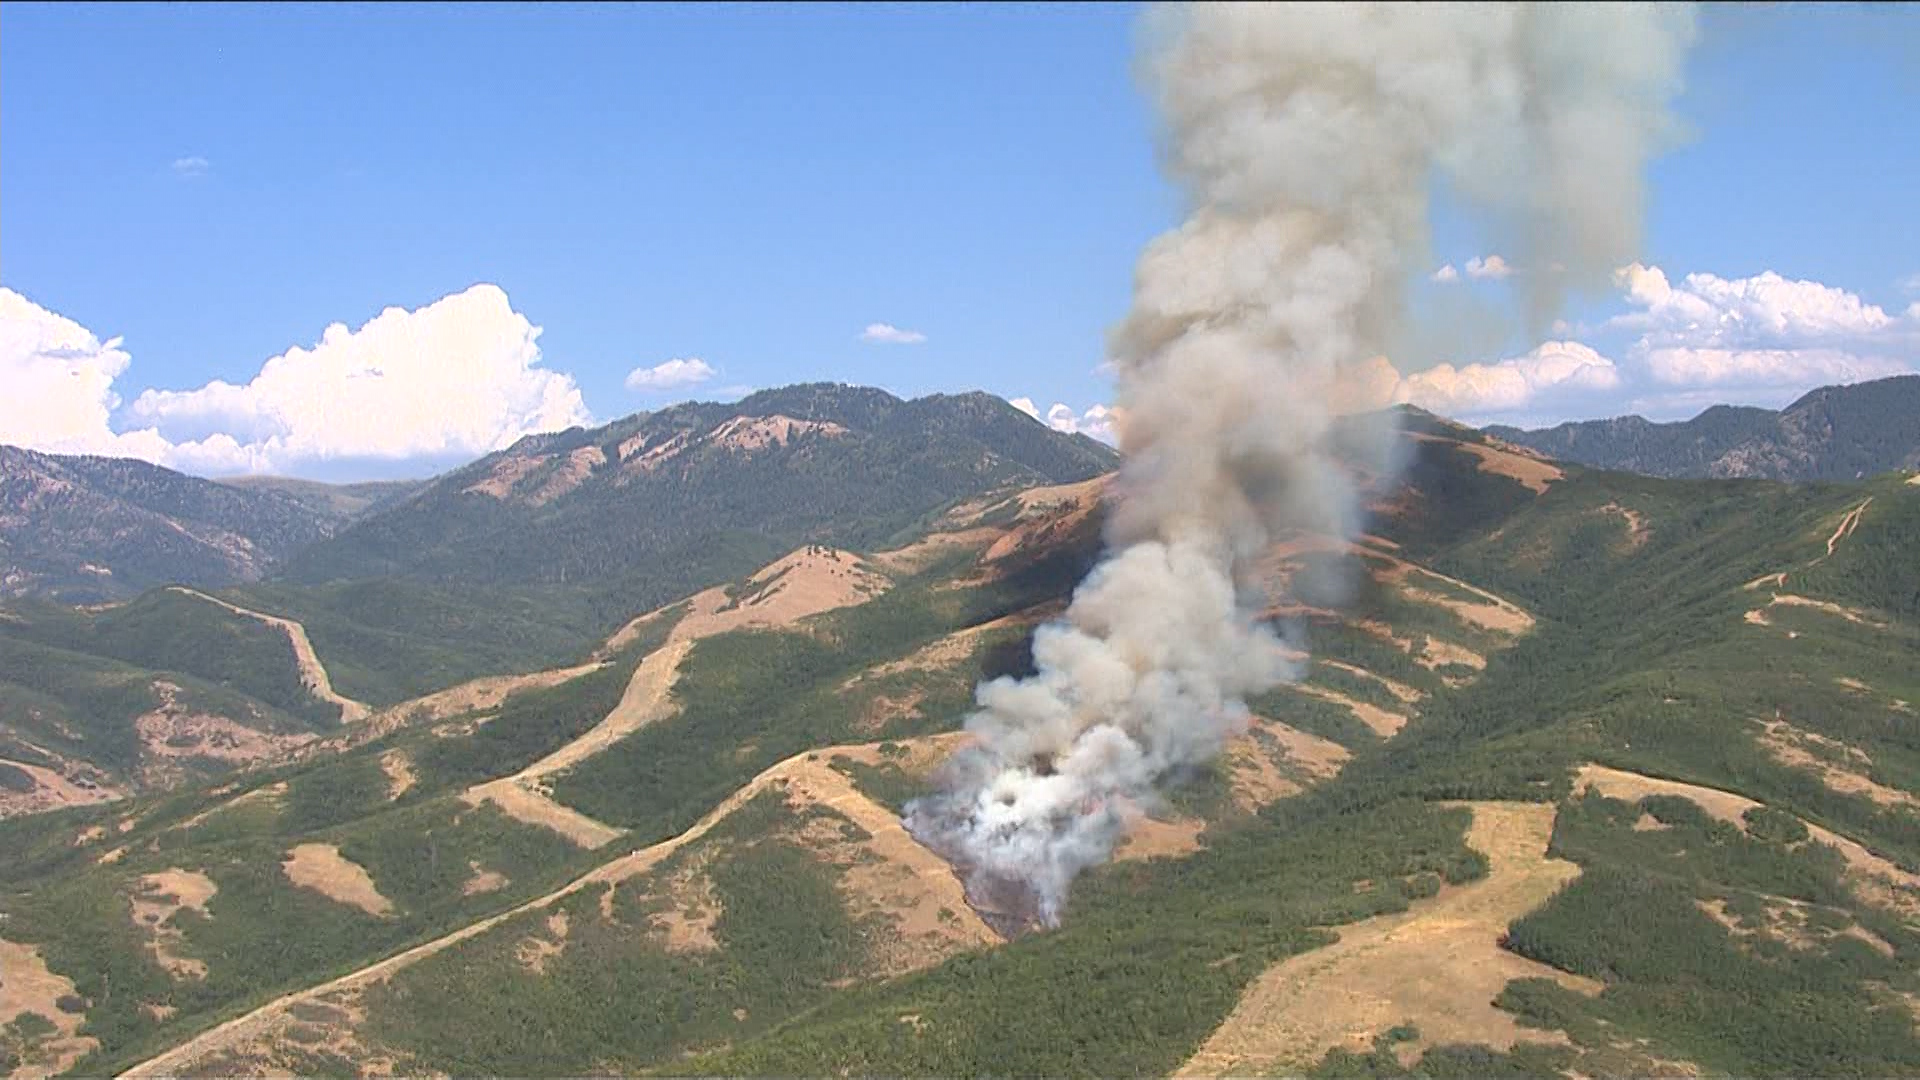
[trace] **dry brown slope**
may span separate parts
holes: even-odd
[[[1488,876],[1416,904],[1411,910],[1337,928],[1337,943],[1287,959],[1266,971],[1247,989],[1237,1007],[1178,1073],[1185,1076],[1239,1075],[1311,1067],[1336,1047],[1365,1053],[1375,1035],[1403,1022],[1417,1026],[1420,1046],[1441,1043],[1482,1043],[1505,1049],[1524,1040],[1552,1040],[1552,1034],[1519,1029],[1512,1016],[1493,1007],[1491,1001],[1511,978],[1548,977],[1583,992],[1598,993],[1599,985],[1502,950],[1498,942],[1511,922],[1540,906],[1580,872],[1574,864],[1546,856],[1556,808],[1545,804],[1483,802],[1466,804],[1474,814],[1467,842],[1490,859]]]
[[[804,789],[818,792],[843,814],[852,803],[845,780],[824,763],[837,754],[850,754],[862,760],[877,760],[877,743],[809,751],[773,765],[722,801],[685,832],[651,847],[617,857],[550,892],[379,961],[347,975],[282,996],[246,1014],[216,1026],[158,1056],[125,1070],[123,1077],[157,1077],[189,1075],[198,1064],[243,1043],[260,1038],[288,1022],[288,1010],[302,1004],[320,1004],[322,997],[361,990],[444,950],[479,935],[522,913],[538,910],[593,884],[617,883],[650,870],[681,849],[701,839],[733,813],[764,792],[796,782]],[[878,821],[872,810],[856,810],[856,821]],[[927,873],[930,882],[939,876]]]
[[[1586,765],[1576,773],[1575,793],[1591,790],[1611,798],[1634,802],[1651,795],[1675,795],[1693,801],[1711,816],[1744,829],[1744,814],[1764,804],[1733,792],[1596,765]],[[1852,840],[1816,824],[1804,822],[1813,840],[1837,849],[1846,862],[1848,883],[1863,900],[1891,909],[1909,919],[1920,919],[1920,877]]]
[[[50,1023],[54,1029],[31,1044],[10,1077],[48,1076],[61,1073],[97,1047],[97,1040],[77,1034],[85,1021],[84,1013],[70,1013],[58,1007],[61,1000],[75,995],[73,982],[49,970],[35,946],[20,944],[0,939],[0,1025],[9,1025],[29,1013]]]
[[[0,759],[0,765],[18,771],[32,782],[24,792],[0,787],[0,819],[69,807],[80,806],[125,798],[124,793],[101,784],[90,786],[80,784],[59,772],[42,766],[9,759]]]
[[[858,555],[810,544],[759,570],[735,590],[742,598],[736,601],[725,587],[710,588],[684,601],[687,609],[662,644],[637,667],[619,704],[595,727],[516,774],[473,787],[461,796],[470,806],[491,803],[518,821],[555,830],[583,848],[598,848],[620,835],[620,831],[556,802],[545,788],[545,778],[581,763],[646,726],[674,714],[671,691],[681,665],[696,642],[704,637],[748,627],[788,626],[814,615],[863,603],[887,589],[889,579],[870,570]],[[643,625],[664,615],[664,609],[631,621],[611,638],[602,652],[610,652],[636,639]]]

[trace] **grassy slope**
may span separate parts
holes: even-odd
[[[1185,1059],[1267,961],[1323,941],[1317,929],[1405,904],[1399,885],[1358,895],[1351,883],[1476,872],[1459,836],[1465,817],[1425,798],[1560,798],[1569,766],[1588,759],[1738,789],[1920,867],[1910,815],[1889,814],[1771,761],[1747,737],[1747,722],[1782,709],[1799,726],[1870,748],[1885,784],[1915,789],[1913,720],[1865,709],[1834,678],[1859,678],[1890,699],[1914,700],[1912,551],[1920,542],[1913,490],[1665,482],[1579,471],[1537,500],[1432,443],[1414,473],[1445,500],[1397,538],[1407,556],[1516,600],[1539,618],[1538,628],[1460,691],[1376,640],[1330,623],[1309,628],[1315,648],[1431,691],[1420,717],[1394,742],[1329,729],[1360,752],[1342,778],[1216,836],[1195,859],[1102,869],[1076,891],[1067,929],[881,985],[827,995],[817,987],[834,972],[797,967],[798,985],[754,988],[800,943],[842,940],[841,914],[730,883],[718,957],[682,962],[604,935],[584,939],[550,986],[487,994],[448,974],[461,964],[511,965],[508,947],[453,954],[395,982],[383,1039],[424,1063],[457,1072],[528,1072],[527,1040],[566,1030],[572,1064],[736,1072],[1164,1072]],[[472,779],[509,773],[594,721],[625,679],[618,673],[510,702],[482,747],[408,731],[335,761],[257,778],[290,782],[279,805],[223,812],[190,831],[162,832],[212,802],[188,792],[152,809],[126,838],[135,851],[122,866],[83,868],[71,830],[120,810],[58,815],[0,827],[0,842],[26,855],[3,875],[12,923],[98,1001],[101,971],[183,1005],[164,1025],[122,1003],[89,1016],[107,1046],[88,1069],[124,1064],[277,990],[311,983],[558,881],[590,860],[490,813],[453,820],[450,793]],[[1583,864],[1588,876],[1526,923],[1522,950],[1609,981],[1595,1002],[1515,983],[1505,1003],[1532,1022],[1567,1029],[1587,1064],[1604,1063],[1623,1032],[1673,1056],[1746,1073],[1829,1071],[1850,1058],[1908,1072],[1919,1061],[1909,1020],[1876,1004],[1875,982],[1913,990],[1920,939],[1846,893],[1822,857],[1683,821],[1667,833],[1634,833],[1625,810],[1592,799],[1562,817],[1555,852]],[[559,798],[633,830],[620,847],[672,834],[769,762],[808,746],[847,740],[861,703],[837,691],[847,675],[945,632],[1065,591],[1091,551],[1090,541],[989,594],[969,597],[909,583],[881,601],[826,619],[831,647],[803,635],[744,632],[702,642],[684,672],[681,715],[619,745],[560,781]],[[187,925],[189,950],[214,968],[204,988],[169,987],[129,933],[122,896],[138,872],[173,865],[204,868],[222,884],[211,921]],[[1797,898],[1877,934],[1897,950],[1891,959],[1842,946],[1801,959],[1751,958],[1719,924],[1686,915],[1697,898]],[[307,836],[329,838],[366,864],[403,913],[385,924],[288,888],[272,867],[277,852]],[[1746,581],[1784,568],[1799,594],[1871,605],[1893,628],[1872,633],[1815,612],[1774,610],[1800,637],[1745,627]],[[1025,657],[1001,649],[959,676],[929,683],[927,716],[885,734],[948,726],[975,675],[1021,666]],[[398,746],[417,756],[421,786],[391,805],[375,782],[371,756]],[[1834,557],[1807,571],[1840,515],[1871,492],[1876,503]],[[469,857],[506,870],[513,884],[501,895],[459,897]],[[1452,1049],[1429,1054],[1434,1071],[1486,1071],[1515,1059]],[[1366,589],[1355,602],[1397,625],[1434,617]],[[281,944],[267,935],[304,902],[319,904],[311,933]],[[744,1029],[719,1010],[727,992],[760,996]],[[1611,502],[1642,513],[1651,535],[1634,549]],[[1328,1061],[1329,1069],[1393,1073],[1391,1055]],[[1719,1024],[1676,1005],[1693,997],[1743,1016]],[[1624,895],[1645,906],[1648,921],[1616,934]],[[678,1055],[719,1041],[732,1048],[688,1063]],[[1294,703],[1282,719],[1337,726]],[[901,1018],[938,1017],[929,1037]]]
[[[157,589],[127,604],[93,613],[36,603],[17,604],[14,619],[0,621],[0,753],[30,761],[41,760],[28,743],[74,760],[85,761],[124,779],[139,765],[140,753],[133,719],[162,704],[154,684],[164,681],[179,687],[176,703],[191,710],[225,717],[258,730],[282,733],[327,730],[338,721],[338,709],[314,698],[302,684],[290,642],[279,630],[189,597]],[[205,759],[187,762],[190,771],[206,775],[227,767]]]
[[[1868,748],[1885,783],[1913,791],[1914,720],[1885,703],[1920,698],[1911,657],[1916,654],[1910,553],[1920,541],[1920,498],[1887,479],[1864,489],[1729,483],[1682,484],[1581,472],[1537,500],[1521,498],[1438,447],[1417,466],[1449,500],[1417,528],[1389,532],[1414,558],[1520,601],[1541,624],[1466,690],[1436,694],[1409,730],[1312,795],[1268,810],[1289,844],[1344,822],[1375,822],[1368,835],[1396,836],[1386,823],[1407,798],[1553,798],[1565,793],[1568,768],[1591,759],[1737,789],[1847,834],[1912,868],[1920,866],[1912,816],[1839,794],[1767,757],[1751,740],[1748,720],[1782,711],[1797,725]],[[1514,985],[1508,1007],[1542,1026],[1569,1028],[1587,1071],[1647,1067],[1619,1044],[1640,1037],[1663,1053],[1718,1069],[1759,1074],[1912,1071],[1920,1061],[1911,1017],[1876,987],[1919,989],[1920,934],[1842,887],[1834,857],[1697,825],[1644,835],[1630,827],[1636,816],[1580,805],[1556,835],[1555,853],[1585,866],[1588,876],[1524,924],[1519,950],[1607,980],[1610,988],[1595,1002],[1550,987]],[[1107,869],[1076,897],[1067,933],[847,997],[691,1068],[726,1072],[949,1071],[971,1066],[1013,1072],[1157,1071],[1182,1062],[1211,1021],[1173,1030],[1121,1019],[1204,988],[1172,957],[1132,972],[1116,956],[1151,944],[1110,935],[1106,921],[1144,910],[1138,896],[1109,913],[1109,883],[1142,871]],[[1894,625],[1872,632],[1820,613],[1786,612],[1800,636],[1748,633],[1741,614],[1766,598],[1740,588],[1762,573],[1799,567],[1819,556],[1838,517],[1870,493],[1877,507],[1833,557],[1792,578],[1798,593],[1867,604]],[[1889,957],[1844,936],[1803,954],[1763,943],[1757,956],[1694,907],[1694,900],[1778,905],[1777,896],[1820,905],[1829,923],[1867,927],[1896,951]],[[1010,992],[1031,955],[1035,980],[1066,982],[1096,971],[1124,1007]],[[1546,1057],[1448,1049],[1432,1054],[1432,1071],[1462,1075],[1547,1067]],[[1212,922],[1213,889],[1185,895],[1152,933]],[[1328,1060],[1332,1072],[1404,1073],[1390,1053]],[[1609,502],[1635,508],[1652,532],[1637,549]],[[1865,707],[1832,680],[1857,677],[1882,692],[1880,707]],[[940,1038],[929,1041],[901,1028],[900,1015],[939,1016]],[[1164,873],[1177,879],[1219,856],[1214,851]],[[1306,839],[1319,858],[1337,862],[1351,853]],[[1101,934],[1099,946],[1074,948],[1080,932]]]

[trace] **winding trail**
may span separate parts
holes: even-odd
[[[1839,542],[1850,535],[1858,526],[1861,516],[1874,499],[1870,496],[1845,515],[1834,532],[1827,541],[1826,556],[1831,557],[1834,553]]]
[[[469,806],[490,803],[520,822],[552,829],[583,848],[599,848],[621,835],[623,831],[559,803],[547,789],[547,778],[578,765],[647,726],[674,715],[678,707],[671,695],[680,667],[700,639],[740,628],[787,625],[823,612],[861,604],[886,589],[889,580],[868,570],[860,556],[817,545],[798,549],[753,574],[738,591],[748,598],[737,601],[726,586],[711,587],[683,601],[687,608],[662,645],[641,660],[617,706],[589,731],[512,775],[475,786],[460,796]],[[640,626],[664,614],[664,608],[634,620],[617,632],[599,652],[604,656],[634,639]]]
[[[769,768],[722,801],[687,830],[663,842],[615,858],[545,894],[324,983],[281,996],[241,1016],[218,1025],[165,1052],[118,1074],[124,1078],[186,1076],[198,1061],[229,1046],[261,1034],[288,1014],[291,1007],[340,992],[364,989],[446,949],[484,933],[519,915],[543,908],[585,888],[601,883],[614,884],[650,870],[675,852],[700,839],[736,810],[770,788],[796,783],[811,797],[864,823],[881,824],[870,814],[860,814],[845,796],[853,789],[826,764],[836,752],[872,755],[880,744],[860,744],[801,752]]]
[[[211,603],[237,615],[259,621],[279,630],[287,635],[293,648],[302,682],[316,698],[339,707],[341,724],[359,723],[371,713],[368,706],[336,692],[301,623],[239,606],[209,594],[184,586],[169,586],[167,590]]]

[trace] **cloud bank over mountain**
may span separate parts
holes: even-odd
[[[217,380],[186,390],[146,389],[126,402],[118,387],[132,369],[132,353],[120,337],[106,339],[8,289],[0,289],[0,378],[19,390],[0,403],[0,440],[46,451],[136,457],[189,472],[207,474],[299,472],[316,463],[339,459],[418,459],[476,455],[505,447],[529,432],[563,429],[592,419],[573,377],[541,368],[540,330],[516,310],[500,288],[482,283],[414,310],[390,307],[356,329],[334,322],[311,347],[294,347],[265,361],[253,377],[241,385]]]

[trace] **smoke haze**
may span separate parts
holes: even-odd
[[[1164,167],[1190,196],[1186,222],[1150,243],[1137,266],[1132,310],[1113,334],[1125,455],[1106,537],[1111,552],[1079,587],[1065,616],[1035,633],[1033,677],[983,683],[966,725],[979,744],[952,763],[943,792],[908,806],[907,827],[966,871],[975,894],[1024,886],[1041,921],[1056,924],[1074,875],[1110,857],[1129,815],[1153,804],[1162,778],[1212,758],[1249,720],[1245,699],[1294,676],[1274,631],[1254,617],[1266,598],[1247,595],[1247,568],[1283,531],[1310,530],[1351,538],[1362,513],[1351,466],[1378,473],[1390,468],[1394,432],[1333,446],[1334,417],[1367,402],[1368,362],[1407,340],[1405,293],[1412,276],[1428,267],[1428,197],[1437,179],[1469,205],[1519,268],[1513,280],[1530,320],[1543,326],[1571,288],[1606,285],[1613,270],[1637,257],[1644,164],[1675,129],[1667,111],[1694,28],[1691,8],[1670,6],[1206,5],[1154,8],[1143,21],[1142,78],[1164,124]]]

